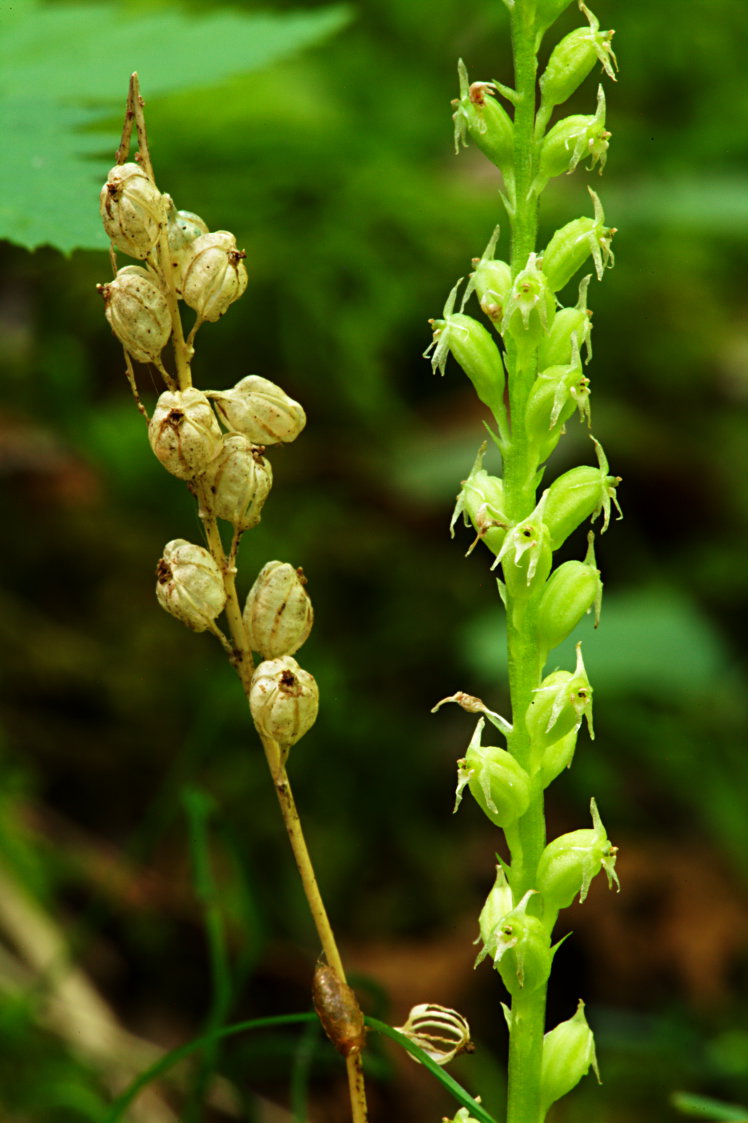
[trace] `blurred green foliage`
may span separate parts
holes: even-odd
[[[463,688],[504,709],[500,611],[488,555],[447,534],[453,499],[482,439],[481,412],[455,367],[436,380],[421,356],[448,291],[483,248],[499,215],[498,181],[475,150],[453,156],[450,114],[459,55],[476,78],[510,80],[506,12],[499,0],[444,0],[437,15],[423,0],[361,0],[346,31],[281,65],[156,98],[158,66],[140,67],[156,175],[179,205],[234,233],[247,251],[251,286],[239,305],[199,333],[195,375],[200,386],[223,387],[252,372],[275,380],[306,405],[310,423],[302,439],[273,458],[276,483],[259,528],[246,537],[239,560],[242,588],[271,556],[304,566],[316,608],[315,628],[302,659],[320,682],[322,705],[317,727],[292,753],[293,778],[324,893],[371,1014],[401,1022],[411,1001],[438,1000],[468,1013],[480,1051],[455,1063],[455,1076],[494,1109],[501,1099],[504,1034],[497,1015],[500,988],[487,967],[471,974],[477,912],[492,881],[496,837],[468,805],[450,819],[455,766],[473,726],[455,707],[428,714],[437,699]],[[625,516],[596,545],[606,589],[599,635],[584,638],[595,695],[596,742],[581,741],[573,769],[550,788],[549,817],[556,833],[586,824],[591,793],[620,852],[621,896],[599,889],[569,918],[576,934],[559,952],[551,1019],[569,1016],[581,992],[597,1034],[604,1086],[589,1082],[555,1108],[554,1123],[677,1120],[668,1098],[675,1089],[737,1103],[748,1101],[748,872],[745,672],[748,348],[746,325],[748,91],[743,70],[748,11],[742,2],[621,4],[599,2],[601,26],[615,26],[621,81],[607,91],[611,149],[601,196],[616,234],[617,267],[589,292],[594,315],[593,427],[618,475]],[[126,1027],[167,1047],[202,1032],[215,998],[181,795],[190,788],[209,794],[214,809],[205,826],[229,965],[228,1020],[308,1009],[308,982],[317,951],[243,699],[216,645],[183,631],[155,605],[152,570],[165,540],[200,534],[190,496],[152,458],[94,287],[109,272],[106,253],[27,252],[2,245],[0,454],[3,526],[0,858],[55,923]],[[13,961],[0,966],[3,1114],[40,1123],[97,1119],[112,1090],[99,1065],[60,1044],[41,1015],[49,982],[13,983]],[[239,1118],[266,1120],[263,1097],[286,1101],[293,1071],[295,1101],[326,1122],[345,1118],[337,1059],[322,1043],[293,1035],[238,1039],[216,1051],[217,1070],[235,1083]],[[375,1041],[372,1118],[427,1123],[455,1110],[419,1073],[399,1071]],[[583,174],[549,189],[544,232],[589,209]],[[548,475],[591,457],[590,442],[575,421]],[[568,109],[585,113],[595,102],[590,80]],[[144,0],[115,7],[150,17],[161,5]],[[113,38],[107,49],[113,68],[133,69]],[[106,125],[114,149],[122,126],[118,109]],[[574,5],[557,25],[559,35],[579,19]],[[226,1119],[212,1099],[203,1118]]]

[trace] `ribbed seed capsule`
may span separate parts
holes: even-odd
[[[179,619],[194,631],[200,632],[213,627],[213,622],[224,608],[226,597],[222,574],[216,562],[207,550],[182,539],[178,539],[167,543],[156,570],[157,578],[156,592],[158,601],[165,610]]]
[[[318,710],[318,688],[313,676],[302,668],[290,655],[259,663],[252,677],[250,691],[250,708],[255,725],[261,734],[277,742],[285,748],[294,744],[313,726]]]
[[[562,670],[555,671],[544,678],[540,686],[534,692],[534,698],[526,712],[525,719],[528,733],[535,749],[544,750],[571,732],[577,730],[585,717],[591,739],[594,735],[592,724],[592,688],[589,682],[581,655],[581,644],[577,644],[577,663],[574,673]]]
[[[464,759],[458,760],[458,779],[454,811],[459,807],[465,786],[469,786],[472,795],[485,814],[493,824],[502,828],[516,821],[528,809],[530,796],[530,782],[528,774],[509,752],[497,747],[481,745],[481,736],[485,721],[480,718]]]
[[[614,260],[611,244],[616,229],[605,226],[602,206],[596,193],[588,188],[594,204],[594,218],[584,217],[573,220],[555,232],[541,258],[542,269],[553,292],[561,290],[592,255],[597,278],[601,280],[605,269],[613,266]]]
[[[313,608],[305,588],[306,580],[302,570],[280,561],[271,561],[264,566],[254,583],[247,597],[243,614],[243,619],[250,649],[259,652],[264,659],[272,659],[284,655],[292,655],[299,649],[309,636],[313,622]]]
[[[138,266],[127,266],[119,270],[113,281],[96,287],[105,301],[105,314],[112,330],[129,354],[139,362],[160,364],[160,355],[171,334],[172,327],[171,318],[166,298],[153,274]]]
[[[129,162],[112,168],[100,193],[100,212],[105,231],[117,248],[133,257],[141,260],[146,258],[158,239],[160,229],[165,221],[166,207],[164,198],[139,164]]]
[[[511,166],[513,159],[513,124],[507,113],[493,95],[497,92],[493,82],[476,82],[470,84],[465,63],[460,59],[458,63],[458,71],[460,86],[460,98],[451,103],[456,107],[453,116],[454,124],[455,154],[459,153],[460,142],[467,147],[466,135],[498,167],[506,172]]]
[[[595,1049],[594,1037],[584,1015],[584,1004],[580,999],[576,1013],[572,1018],[561,1023],[544,1035],[541,1077],[541,1115],[544,1117],[551,1105],[572,1090],[587,1073],[591,1067],[600,1081]]]
[[[550,916],[571,904],[578,894],[581,903],[585,900],[591,882],[601,869],[605,870],[610,888],[614,884],[620,888],[615,869],[617,848],[611,845],[597,809],[596,803],[593,798],[590,805],[594,828],[582,829],[559,836],[545,847],[538,864],[536,884],[539,892],[543,895],[547,911]]]
[[[539,81],[543,105],[550,106],[561,104],[570,97],[591,71],[598,60],[607,74],[614,81],[617,63],[611,44],[614,31],[599,31],[599,20],[580,2],[580,8],[588,17],[589,27],[575,29],[563,38],[553,50],[546,68]]]
[[[244,378],[231,389],[224,391],[209,391],[209,396],[214,400],[217,413],[228,429],[242,434],[255,444],[270,445],[290,442],[296,439],[306,424],[306,416],[302,406],[271,381],[256,375],[251,375]]]
[[[231,304],[241,296],[247,287],[247,272],[243,263],[246,253],[237,249],[235,236],[227,231],[217,231],[200,235],[192,244],[192,253],[183,271],[182,294],[186,303],[197,312],[199,319],[214,322],[222,316]]]
[[[270,463],[263,455],[264,447],[255,445],[239,433],[223,437],[216,455],[207,465],[201,481],[207,490],[207,499],[212,513],[218,517],[232,523],[237,530],[242,532],[255,526],[260,522],[262,509],[272,486],[273,475]]]
[[[207,224],[197,215],[191,212],[183,211],[178,211],[172,206],[168,216],[167,229],[168,244],[176,291],[178,296],[182,296],[183,275],[186,265],[192,260],[194,243],[201,236],[209,232]]]
[[[160,395],[148,427],[149,441],[154,453],[167,471],[181,479],[193,479],[202,472],[221,447],[222,434],[211,405],[205,394],[192,386],[183,391],[166,391]]]

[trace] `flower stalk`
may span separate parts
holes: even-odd
[[[601,445],[593,439],[598,467],[580,466],[557,478],[539,494],[539,483],[550,471],[547,463],[570,422],[590,426],[589,379],[581,352],[589,362],[591,325],[585,303],[590,277],[578,275],[592,262],[598,281],[613,261],[610,243],[615,231],[605,226],[601,202],[590,189],[595,214],[570,221],[554,234],[545,248],[538,245],[538,198],[552,176],[582,172],[584,154],[602,173],[610,135],[605,124],[605,96],[598,90],[596,115],[552,118],[599,62],[608,78],[614,78],[611,31],[601,31],[596,17],[578,0],[584,24],[561,40],[542,69],[538,60],[539,42],[572,0],[504,0],[510,12],[514,84],[469,82],[466,65],[459,61],[460,98],[455,119],[460,141],[472,140],[502,173],[510,243],[508,262],[497,259],[498,227],[476,265],[465,296],[475,291],[500,358],[493,367],[502,374],[492,385],[487,363],[479,387],[473,369],[456,346],[449,347],[492,415],[491,435],[501,457],[501,476],[490,475],[484,444],[459,496],[452,526],[460,512],[478,536],[468,552],[481,542],[493,556],[490,568],[501,566],[500,592],[505,607],[511,721],[493,722],[505,734],[506,748],[481,746],[482,717],[460,766],[459,794],[466,786],[491,822],[503,831],[506,855],[481,916],[482,959],[490,958],[510,995],[507,1123],[543,1123],[549,1105],[570,1090],[596,1061],[593,1038],[581,1006],[575,1016],[546,1034],[546,993],[554,955],[553,931],[559,910],[586,896],[591,880],[603,869],[616,887],[615,855],[592,799],[592,825],[547,842],[543,791],[572,760],[580,727],[591,724],[592,690],[578,644],[576,668],[545,670],[549,655],[593,608],[598,622],[603,589],[590,530],[583,559],[554,566],[554,554],[578,528],[604,514],[599,534],[607,529],[619,479],[610,475]],[[480,118],[468,106],[470,91],[489,89],[508,103],[512,144],[503,112]],[[460,692],[451,697],[470,712],[492,716],[482,701]],[[445,321],[433,321],[438,370],[444,371],[447,350],[438,332]],[[580,291],[567,301],[567,284],[575,277]],[[498,121],[496,143],[485,133]]]
[[[170,197],[158,191],[153,171],[137,74],[131,75],[124,128],[115,164],[101,193],[102,220],[111,240],[111,261],[116,280],[99,286],[110,325],[123,346],[128,380],[138,408],[147,422],[151,449],[166,470],[186,483],[197,500],[205,546],[178,540],[167,544],[157,570],[157,593],[160,605],[194,631],[207,631],[219,640],[238,676],[259,737],[329,977],[362,1024],[362,1016],[353,992],[348,988],[342,960],[316,877],[287,770],[290,749],[314,723],[317,711],[317,686],[292,656],[308,637],[313,615],[299,575],[288,563],[270,562],[262,571],[243,611],[236,587],[238,546],[243,533],[258,523],[273,480],[265,448],[295,440],[306,422],[303,408],[274,384],[255,375],[245,378],[229,391],[200,391],[193,386],[192,369],[195,336],[204,323],[218,320],[247,287],[245,255],[229,231],[210,232],[200,216],[177,211]],[[353,1123],[366,1123],[367,1107],[360,1053],[360,1047],[344,1051]],[[137,389],[134,362],[153,365],[165,386],[150,419]],[[180,301],[196,312],[192,326],[185,336]],[[268,587],[268,568],[286,582],[280,594]],[[117,250],[143,263],[117,269]],[[133,128],[137,137],[136,161],[128,164]],[[163,360],[169,343],[171,360]]]

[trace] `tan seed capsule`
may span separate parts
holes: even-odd
[[[235,236],[226,230],[201,235],[192,243],[192,255],[184,268],[182,284],[182,294],[186,303],[197,312],[200,319],[215,322],[223,315],[230,305],[242,295],[247,285],[247,272],[243,262],[245,251],[238,251]]]
[[[212,626],[215,619],[224,608],[226,597],[222,575],[217,563],[206,549],[178,538],[167,544],[157,567],[157,598],[162,607],[196,632],[201,632]]]
[[[119,270],[114,280],[106,284],[97,286],[105,302],[105,315],[114,333],[131,356],[138,361],[160,363],[160,355],[171,334],[172,323],[166,298],[153,274],[140,266],[128,266]]]
[[[250,375],[239,381],[231,390],[207,392],[214,400],[217,413],[227,427],[242,434],[255,443],[266,445],[292,442],[306,425],[306,416],[302,406],[271,381],[256,375]]]
[[[100,193],[100,212],[106,233],[119,249],[137,259],[146,258],[158,239],[160,229],[165,220],[165,199],[138,163],[130,162],[112,168]]]
[[[259,663],[252,678],[250,690],[250,708],[255,725],[260,733],[286,747],[294,744],[313,726],[318,710],[318,688],[313,676],[301,668],[290,655]]]
[[[284,655],[293,655],[308,638],[313,622],[313,608],[305,588],[306,580],[301,569],[296,569],[288,563],[272,560],[263,567],[247,597],[243,617],[250,648],[260,653],[264,659],[271,659]]]
[[[172,210],[168,216],[167,233],[171,263],[177,295],[181,297],[184,271],[187,265],[192,260],[194,242],[202,235],[208,233],[208,226],[201,217],[191,212]]]
[[[221,447],[222,434],[209,400],[203,393],[192,386],[183,391],[166,391],[160,395],[148,428],[149,441],[155,454],[167,471],[181,479],[193,479],[203,471]]]
[[[342,981],[330,966],[323,964],[318,964],[315,970],[312,989],[313,1005],[326,1034],[336,1049],[342,1056],[347,1057],[360,1053],[365,1044],[366,1034],[363,1015],[353,989]]]
[[[232,523],[238,531],[244,531],[257,525],[260,521],[262,508],[272,486],[272,471],[270,463],[263,455],[264,447],[252,444],[246,437],[239,434],[223,436],[217,455],[207,466],[203,481],[206,485],[211,510],[218,517]]]

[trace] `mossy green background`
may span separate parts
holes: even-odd
[[[421,356],[448,291],[502,220],[498,175],[473,148],[454,157],[450,115],[459,55],[473,78],[511,81],[506,8],[498,1],[361,0],[346,31],[284,64],[203,90],[148,100],[147,112],[158,185],[245,246],[251,283],[241,303],[198,335],[195,382],[220,389],[253,372],[275,380],[306,405],[310,424],[300,440],[272,456],[276,482],[259,528],[246,536],[239,559],[242,590],[270,557],[304,566],[317,617],[301,659],[321,685],[320,720],[291,756],[291,773],[328,907],[369,1011],[398,1024],[416,1000],[455,1005],[470,1017],[479,1050],[454,1064],[455,1075],[499,1114],[505,1040],[499,980],[485,964],[472,973],[477,912],[491,883],[499,837],[469,801],[451,818],[456,759],[466,750],[473,722],[458,709],[428,712],[438,699],[461,688],[506,711],[500,608],[488,554],[447,532],[455,495],[482,439],[482,410],[455,364],[442,381]],[[743,61],[748,19],[743,1],[600,3],[601,26],[615,26],[620,82],[606,85],[611,148],[604,177],[580,172],[551,184],[543,201],[543,234],[590,209],[585,183],[599,191],[615,235],[616,268],[593,284],[592,428],[618,475],[624,515],[597,544],[606,589],[599,634],[581,632],[595,694],[595,742],[581,735],[575,766],[548,790],[548,827],[553,834],[587,825],[591,794],[619,851],[620,896],[598,885],[562,924],[575,932],[558,953],[551,991],[551,1020],[569,1017],[581,995],[597,1037],[603,1087],[590,1080],[553,1110],[556,1123],[677,1120],[669,1096],[678,1089],[748,1105],[748,779],[745,681],[748,347],[748,98]],[[109,275],[105,250],[61,254],[2,244],[0,451],[4,538],[0,622],[3,649],[0,850],[3,867],[41,903],[126,1027],[167,1047],[199,1034],[215,996],[206,953],[205,908],[194,888],[184,790],[198,788],[212,797],[211,856],[231,970],[230,1020],[304,1009],[317,950],[245,703],[217,645],[164,615],[153,597],[154,565],[166,540],[200,535],[190,494],[153,459],[94,286]],[[0,1001],[0,1102],[8,1119],[71,1123],[103,1117],[107,1081],[42,1027],[35,991],[10,987]],[[291,1035],[240,1039],[221,1048],[215,1064],[237,1087],[239,1119],[271,1121],[269,1102],[309,1099],[309,1120],[346,1119],[339,1064],[329,1048]],[[374,1042],[371,1051],[373,1121],[430,1123],[454,1111],[441,1088]],[[548,473],[594,458],[583,428],[573,420]],[[228,1119],[192,1089],[180,1119]],[[571,112],[594,111],[594,79],[569,103]],[[548,35],[549,44],[580,20],[574,5]],[[563,556],[583,555],[581,531]],[[119,137],[119,114],[111,118],[111,150]]]

